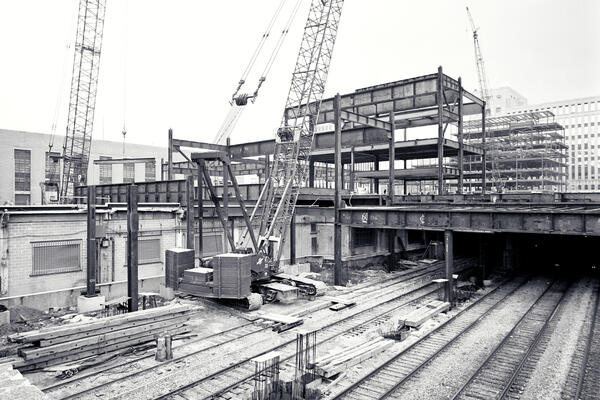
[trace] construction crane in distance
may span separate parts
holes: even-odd
[[[80,0],[74,54],[67,126],[62,156],[63,160],[63,166],[58,199],[60,203],[68,203],[72,201],[75,184],[86,184],[93,125],[96,98],[106,5],[106,0]]]
[[[477,71],[480,89],[482,98],[486,103],[486,116],[488,113],[489,108],[487,108],[490,97],[489,90],[489,85],[483,57],[480,46],[478,33],[479,29],[475,24],[472,16],[468,7],[466,7],[467,14],[470,22],[473,34],[474,48]],[[491,151],[490,158],[492,169],[492,181],[498,192],[503,191],[504,183],[499,173],[498,157],[496,145],[496,141],[492,139],[488,143],[489,148]],[[484,174],[486,170],[485,165],[482,165],[482,170]]]

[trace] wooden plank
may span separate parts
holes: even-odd
[[[424,307],[422,307],[414,311],[405,317],[404,320],[405,325],[412,327],[417,327],[423,324],[427,320],[440,313],[449,309],[451,303],[435,301],[428,304]]]
[[[286,324],[291,324],[296,323],[299,321],[303,321],[303,319],[296,317],[283,315],[279,314],[269,313],[258,313],[260,314],[256,314],[256,317],[272,321],[279,322]]]
[[[57,344],[50,346],[23,350],[23,354],[32,354],[37,353],[33,350],[37,349],[40,356],[45,353],[52,354],[68,350],[82,347],[94,344],[95,345],[99,345],[111,339],[133,334],[138,334],[148,332],[153,332],[161,328],[179,324],[187,321],[191,317],[187,316],[181,316],[174,318],[168,319],[161,321],[120,330],[98,334],[98,335],[88,337]],[[25,359],[29,359],[26,355]]]
[[[53,365],[61,364],[78,360],[89,357],[94,355],[107,353],[113,351],[130,347],[154,340],[154,334],[139,336],[133,339],[98,348],[95,348],[75,353],[65,353],[30,361],[23,360],[13,363],[13,366],[21,371],[30,371],[47,367]],[[173,335],[177,335],[190,332],[192,327],[186,326],[181,327],[175,327],[168,331]]]
[[[143,321],[147,319],[163,315],[167,315],[195,311],[196,309],[186,306],[175,306],[161,307],[138,311],[137,312],[103,318],[96,321],[87,321],[61,326],[50,328],[45,328],[38,330],[15,334],[8,337],[11,342],[30,343],[46,339],[81,333],[111,326],[115,326],[125,324],[141,324],[137,321]]]
[[[330,364],[323,367],[317,365],[315,369],[316,373],[324,377],[329,378],[334,376],[361,362],[370,358],[390,348],[395,342],[391,340],[388,340],[379,344],[360,354],[347,359],[337,364]]]
[[[327,356],[317,360],[315,364],[322,366],[332,363],[338,363],[369,350],[369,349],[377,346],[385,340],[381,337],[373,341],[364,343],[358,346],[353,347],[349,348],[345,348],[340,351],[327,355]]]

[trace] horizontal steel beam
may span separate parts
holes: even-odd
[[[526,209],[514,206],[496,207],[463,207],[446,204],[436,208],[428,206],[372,207],[348,207],[340,210],[340,217],[343,224],[351,226],[370,228],[429,230],[441,231],[449,229],[462,232],[499,233],[499,232],[545,234],[600,236],[600,210],[580,210],[548,206],[541,208]]]
[[[122,158],[118,159],[95,160],[93,162],[94,165],[103,165],[118,164],[133,163],[137,163],[156,162],[156,158]]]
[[[187,140],[177,139],[173,139],[171,144],[175,147],[176,146],[192,148],[197,148],[210,150],[223,151],[227,151],[227,145],[220,145],[212,143],[200,142]]]

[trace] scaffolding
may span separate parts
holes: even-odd
[[[564,128],[556,122],[554,114],[549,111],[541,111],[520,114],[486,118],[486,139],[487,169],[491,179],[488,180],[488,187],[498,192],[509,191],[564,191],[566,187],[566,160],[568,147],[565,142]],[[465,162],[465,185],[472,188],[481,188],[481,169],[482,163],[480,157],[470,157]],[[465,121],[465,142],[482,148],[481,120]]]

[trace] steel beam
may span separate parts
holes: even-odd
[[[127,186],[127,261],[128,283],[128,312],[138,311],[138,244],[139,222],[139,217],[137,209],[137,188],[134,184]]]
[[[96,193],[95,186],[92,185],[87,187],[87,258],[86,262],[87,268],[87,277],[86,275],[87,287],[85,297],[96,297],[96,282],[97,278],[96,274],[97,266],[97,255],[96,232]]]
[[[335,184],[334,207],[334,285],[344,285],[342,261],[342,233],[340,215],[340,209],[342,206],[342,200],[341,196],[342,184],[341,175],[343,171],[342,167],[341,152],[341,134],[340,101],[340,96],[338,93],[334,99],[334,107],[335,117],[334,121],[335,129]]]
[[[221,145],[212,143],[192,141],[188,140],[177,139],[173,139],[171,144],[175,147],[180,146],[178,147],[196,148],[209,150],[213,150],[227,152],[227,145]]]
[[[95,165],[107,165],[116,164],[133,163],[137,163],[156,162],[155,158],[147,157],[149,158],[126,158],[114,159],[98,160],[94,160],[93,163]]]

